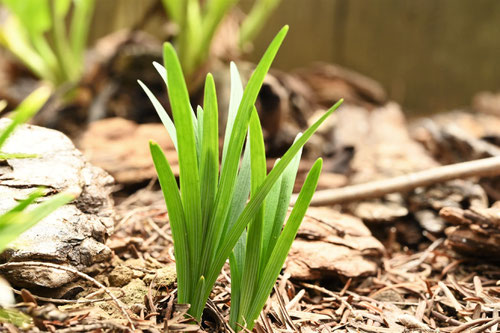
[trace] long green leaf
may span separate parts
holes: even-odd
[[[262,238],[265,204],[261,206],[253,220],[248,227],[248,231],[246,253],[242,279],[241,302],[239,312],[246,313],[251,304],[252,298],[259,280],[259,266],[262,253]],[[250,140],[251,172],[251,183],[252,197],[255,195],[264,180],[266,176],[266,162],[265,149],[263,135],[257,111],[254,107],[250,122],[250,128],[249,132]]]
[[[159,182],[161,186],[166,204],[174,242],[174,247],[178,280],[178,299],[179,303],[187,303],[192,289],[191,285],[189,272],[191,267],[190,263],[189,252],[188,238],[183,206],[179,192],[177,182],[169,163],[164,154],[160,146],[154,142],[150,142],[150,149],[153,160],[158,176]]]
[[[300,150],[286,169],[280,179],[272,189],[276,187],[280,189],[275,193],[271,192],[266,199],[266,205],[265,226],[263,238],[263,261],[261,265],[261,270],[264,269],[266,263],[269,258],[272,251],[281,232],[287,212],[292,194],[297,172],[299,167],[302,150]],[[300,133],[295,140],[296,141],[301,135]]]
[[[164,66],[156,62],[153,62],[154,67],[163,79],[168,91],[168,86],[167,71]],[[191,114],[191,118],[192,120],[195,133],[195,137],[197,144],[197,148],[199,145],[198,141],[199,143],[197,124],[197,119],[195,115],[195,113],[193,109],[190,104]],[[168,118],[168,113],[167,116]]]
[[[232,227],[243,210],[250,194],[251,186],[250,145],[248,137],[244,152],[232,200],[230,209],[227,220],[225,224],[223,234],[226,233],[228,229]],[[240,303],[242,275],[245,261],[246,245],[247,235],[245,229],[235,246],[229,259],[230,263],[231,279],[231,298],[230,321],[231,328],[234,326],[238,318]]]
[[[78,73],[81,74],[83,63],[83,57],[88,36],[89,28],[92,20],[92,16],[95,5],[95,0],[73,0],[74,5],[74,9],[71,22],[70,32],[70,41],[74,59],[76,63],[72,65],[78,67]]]
[[[205,87],[203,129],[201,156],[201,193],[202,199],[203,229],[205,234],[207,229],[210,217],[212,213],[213,205],[217,189],[219,169],[219,152],[218,129],[218,112],[217,99],[214,80],[210,73],[206,79]]]
[[[225,160],[227,156],[227,151],[234,123],[243,94],[244,91],[239,72],[235,63],[231,61],[230,66],[230,99],[225,132],[224,139],[222,158],[221,166],[221,170],[225,169],[224,168]]]
[[[305,181],[298,198],[283,231],[279,237],[275,247],[266,266],[259,282],[259,286],[251,304],[251,308],[245,322],[248,324],[248,329],[252,330],[255,321],[259,315],[273,287],[290,249],[297,232],[306,212],[317,186],[318,181],[322,166],[322,160],[318,159],[311,169]]]
[[[180,188],[186,223],[188,236],[190,258],[193,266],[191,268],[194,272],[194,276],[198,276],[199,265],[203,240],[203,230],[201,210],[201,204],[200,185],[197,147],[193,122],[190,115],[191,109],[188,91],[179,60],[172,45],[166,42],[164,49],[165,67],[167,68],[168,92],[174,120],[177,132],[180,179]]]
[[[13,159],[19,159],[32,158],[36,158],[40,156],[36,154],[15,153],[6,153],[0,152],[0,161],[4,160]]]
[[[12,118],[12,122],[1,132],[0,137],[0,148],[2,147],[9,136],[10,136],[17,126],[29,120],[46,102],[51,94],[51,90],[47,87],[41,87],[36,90],[29,95],[14,111]]]
[[[265,25],[265,23],[269,17],[275,9],[279,4],[281,0],[256,0],[250,12],[243,22],[240,29],[240,38],[239,42],[240,46],[244,48],[246,44],[251,43],[260,31]]]
[[[40,188],[29,194],[29,196],[25,199],[20,201],[16,206],[12,208],[8,211],[3,214],[2,217],[4,217],[8,215],[13,213],[17,213],[21,212],[25,209],[31,204],[35,202],[35,200],[43,196],[44,192],[42,188]],[[0,229],[4,227],[5,227],[6,219],[4,219],[0,218]]]
[[[57,76],[50,61],[41,56],[34,48],[31,42],[30,36],[28,34],[23,28],[22,23],[14,17],[8,17],[1,30],[0,31],[0,42],[4,45],[14,54],[34,73],[38,76],[50,82],[54,82],[57,81]]]

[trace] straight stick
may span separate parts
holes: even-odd
[[[387,194],[397,192],[406,192],[416,188],[426,186],[451,180],[476,176],[479,177],[490,177],[500,175],[500,156],[497,156],[488,158],[442,166],[397,177],[360,184],[334,189],[318,191],[315,193],[311,202],[311,206],[320,206],[331,205],[351,201],[380,197]],[[291,205],[294,205],[297,198],[295,194],[291,201]]]

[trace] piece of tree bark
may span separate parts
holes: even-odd
[[[455,225],[446,229],[446,234],[447,238],[446,243],[451,248],[456,251],[470,256],[487,258],[491,260],[498,260],[500,253],[500,202],[498,202],[490,208],[479,209],[479,208],[462,209],[454,207],[448,207],[441,209],[440,216],[448,222]]]

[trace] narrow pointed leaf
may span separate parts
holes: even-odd
[[[225,132],[222,157],[221,170],[225,169],[224,168],[225,160],[227,155],[227,151],[234,123],[243,94],[243,87],[239,73],[236,65],[233,61],[230,64],[230,79],[231,83],[230,90],[231,91]]]
[[[242,277],[243,275],[241,294],[240,315],[245,315],[250,307],[253,295],[256,289],[259,278],[259,267],[262,248],[262,236],[264,217],[264,205],[262,205],[248,227],[246,253],[244,267]],[[266,161],[264,141],[262,130],[256,108],[254,109],[251,117],[249,135],[250,139],[251,173],[252,171],[251,179],[252,197],[255,195],[266,176]]]
[[[290,164],[285,170],[279,181],[275,185],[279,184],[279,191],[277,194],[271,193],[266,200],[266,210],[265,227],[263,245],[263,256],[264,260],[268,260],[279,236],[287,213],[294,186],[297,172],[299,167],[302,150],[301,148]],[[267,208],[267,202],[273,200],[272,207]],[[266,263],[264,261],[261,265],[261,269],[264,269]],[[301,135],[300,133],[295,140],[296,141]],[[271,196],[276,194],[276,197]]]
[[[162,78],[167,88],[168,91],[168,87],[169,86],[168,81],[168,77],[166,68],[162,65],[156,62],[153,62],[153,65]],[[191,105],[191,103],[189,106],[191,110],[191,118],[193,123],[193,127],[195,132],[195,139],[198,146],[198,140],[199,140],[198,136],[197,125],[197,119],[194,111]],[[167,46],[168,43],[164,43],[164,51]],[[165,50],[164,52],[164,59],[165,57]]]
[[[202,234],[203,231],[201,213],[201,204],[199,171],[197,145],[195,137],[195,131],[190,114],[192,113],[190,104],[189,95],[180,64],[172,44],[166,43],[164,50],[165,63],[167,68],[168,92],[174,120],[177,132],[180,179],[180,187],[181,195],[188,235],[189,249],[191,262],[195,263],[199,261],[203,239]],[[197,272],[199,265],[194,264],[191,269]]]
[[[204,100],[203,127],[201,158],[201,193],[202,201],[203,229],[205,234],[206,232],[212,211],[218,184],[219,158],[218,123],[218,114],[217,99],[214,80],[210,73],[206,79]]]
[[[0,148],[1,148],[9,136],[10,136],[17,126],[29,120],[46,102],[51,94],[51,90],[47,87],[41,87],[36,90],[27,97],[16,109],[13,114],[12,118],[12,122],[1,132],[0,137]]]
[[[200,179],[202,179],[201,163],[202,145],[203,132],[204,130],[203,125],[204,111],[202,107],[198,105],[197,110],[197,128],[196,135],[198,139],[199,140],[196,140],[197,147],[196,148],[198,159],[198,164],[200,167],[199,171],[200,173]]]
[[[151,91],[142,81],[138,80],[139,84],[145,92],[153,105],[156,111],[168,133],[176,150],[177,150],[177,137],[176,130],[174,124],[166,111],[158,100]]]
[[[154,142],[150,142],[150,149],[154,164],[157,172],[160,185],[162,189],[167,208],[173,238],[176,263],[176,267],[178,279],[178,299],[179,303],[186,303],[190,296],[191,288],[190,277],[189,272],[190,268],[189,249],[186,225],[183,206],[179,192],[177,182],[169,163],[164,154],[160,146]]]

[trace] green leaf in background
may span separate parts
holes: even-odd
[[[178,24],[182,22],[183,13],[184,11],[185,1],[181,0],[162,0],[162,2],[167,12],[168,17]]]
[[[83,58],[88,37],[89,30],[95,5],[95,0],[73,0],[74,8],[69,35],[72,50],[74,54],[74,61],[78,64],[83,64],[84,59]]]
[[[16,56],[31,70],[42,79],[50,82],[55,88],[67,82],[74,84],[79,80],[83,72],[83,57],[94,6],[95,0],[0,0],[3,5],[8,9],[10,15],[3,23],[0,28],[0,42]]]
[[[210,57],[210,52],[214,38],[218,29],[224,21],[230,14],[233,7],[241,1],[238,0],[162,0],[168,18],[177,25],[177,31],[174,43],[177,49],[183,68],[188,79],[192,79],[196,71],[200,70]],[[281,0],[255,0],[248,15],[243,21],[242,26],[239,32],[239,49],[244,51],[248,49],[248,45],[253,41],[273,12],[279,4]]]
[[[33,319],[29,316],[18,310],[14,309],[10,309],[2,308],[0,311],[0,322],[5,323],[9,323],[14,325],[21,329],[29,329],[33,323]]]
[[[27,97],[14,111],[12,117],[12,121],[5,129],[1,131],[0,136],[0,149],[4,144],[7,139],[13,132],[17,126],[29,120],[46,102],[50,96],[51,90],[47,87],[41,87],[36,90]]]
[[[245,48],[247,45],[253,41],[260,31],[265,25],[265,23],[269,18],[272,13],[277,7],[282,0],[256,0],[248,15],[244,20],[241,26],[240,30],[239,43],[241,48]]]
[[[42,34],[48,31],[52,26],[52,21],[50,12],[49,1],[47,0],[2,0],[1,3],[7,7],[11,13],[15,14],[22,24],[31,35],[38,34]]]

